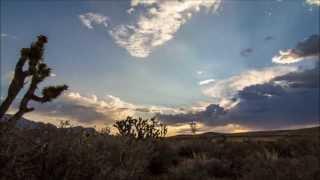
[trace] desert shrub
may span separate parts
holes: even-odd
[[[311,153],[318,153],[320,149],[320,146],[319,141],[317,138],[307,137],[305,138],[300,138],[296,139],[293,141],[289,139],[282,139],[276,142],[275,146],[274,144],[274,149],[275,147],[277,152],[278,151],[281,157],[288,158],[290,158],[298,156],[302,156],[307,155]]]
[[[203,161],[201,160],[186,159],[181,162],[180,166],[172,168],[170,171],[170,178],[168,179],[185,180],[189,180],[187,179],[194,180],[199,179],[201,180],[208,179],[209,175],[208,174],[203,168]]]
[[[2,179],[96,179],[132,179],[144,175],[150,160],[153,156],[153,142],[145,142],[133,141],[124,137],[116,137],[99,134],[92,134],[89,136],[83,136],[85,129],[81,131],[70,128],[50,129],[39,128],[31,130],[20,130],[16,129],[9,135],[5,138],[1,137],[1,148],[0,161],[4,162],[0,168],[0,172]]]
[[[127,117],[125,120],[121,120],[116,122],[114,126],[118,131],[120,136],[125,136],[137,139],[146,139],[151,138],[155,139],[159,138],[164,137],[166,136],[167,130],[166,126],[154,118],[148,119],[144,119],[140,118],[136,119],[131,117]]]
[[[305,156],[301,154],[300,155],[296,154],[293,158],[293,153],[291,157],[285,156],[281,157],[281,152],[277,150],[279,143],[274,144],[274,149],[270,150],[266,148],[260,152],[256,152],[247,156],[245,159],[246,164],[245,164],[242,172],[242,179],[246,180],[261,179],[281,179],[285,180],[311,179],[316,179],[317,174],[319,171],[319,164],[318,157],[311,152],[313,151],[309,151],[310,154]],[[288,144],[281,144],[281,146],[286,146],[287,148]],[[313,146],[311,143],[306,146]],[[287,140],[287,142],[281,141],[283,143],[289,143]],[[289,142],[292,143],[298,143],[298,141],[294,142]]]
[[[209,159],[211,160],[207,161],[206,168],[208,172],[209,175],[213,177],[222,178],[228,177],[229,178],[233,178],[237,175],[231,170],[231,162],[230,162],[226,160],[214,159]]]
[[[233,180],[237,179],[244,180],[268,179],[291,180],[319,179],[320,170],[319,159],[319,144],[316,138],[307,137],[299,139],[295,138],[270,142],[233,142],[228,140],[224,143],[213,142],[209,139],[194,138],[179,140],[167,138],[159,140],[148,138],[141,141],[125,136],[114,136],[80,127],[70,127],[58,128],[48,125],[42,125],[33,129],[9,128],[0,122],[0,180],[16,179],[45,180],[68,179],[87,179],[98,180],[102,179],[115,180],[137,179],[154,180],[173,180],[177,179],[186,180]]]
[[[154,144],[154,152],[152,157],[150,160],[148,167],[149,172],[153,175],[159,175],[167,173],[170,167],[175,166],[177,165],[179,160],[177,152],[167,143],[162,141],[160,141]]]
[[[204,149],[208,147],[204,147],[202,143],[196,140],[191,140],[189,141],[185,141],[177,144],[178,148],[178,155],[184,158],[193,158],[195,154],[198,154],[206,150]],[[209,144],[208,145],[209,147]]]
[[[168,180],[169,179],[194,180],[201,179],[205,180],[214,179],[233,179],[234,175],[230,170],[230,164],[228,161],[215,159],[209,159],[204,155],[196,155],[195,158],[191,159],[187,159],[183,160],[179,166],[171,168],[169,176]]]

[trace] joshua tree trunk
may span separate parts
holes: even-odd
[[[24,96],[20,104],[19,110],[10,118],[10,122],[11,120],[13,124],[14,123],[18,120],[26,113],[30,112],[34,110],[34,108],[28,108],[28,103],[33,96],[35,92],[36,88],[37,90],[37,85],[38,81],[36,80],[35,75],[32,79],[32,81],[30,87]]]
[[[8,110],[10,106],[16,97],[19,91],[15,90],[17,91],[12,92],[11,90],[10,94],[10,96],[8,92],[8,95],[1,105],[0,108],[0,120]]]
[[[28,56],[29,49],[27,48],[23,48],[21,51],[21,56],[17,64],[16,65],[13,79],[9,87],[7,96],[0,106],[0,120],[8,110],[10,106],[22,88],[23,88],[26,77],[30,75],[28,72],[24,72],[23,70],[23,66],[24,66],[27,60]]]

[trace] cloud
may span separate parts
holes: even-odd
[[[204,85],[209,84],[215,81],[214,79],[209,79],[201,81],[200,80],[199,85]]]
[[[220,104],[209,104],[205,101],[201,106],[208,106],[204,109],[198,108],[191,110],[158,106],[137,105],[124,101],[117,97],[109,95],[101,99],[95,95],[88,96],[84,96],[76,92],[67,93],[57,100],[47,104],[31,104],[37,109],[29,117],[34,120],[49,122],[60,120],[71,120],[72,124],[90,126],[95,125],[99,128],[107,124],[113,124],[115,120],[122,119],[128,116],[137,116],[150,117],[155,115],[163,121],[168,124],[170,134],[180,133],[184,133],[188,132],[189,127],[184,125],[194,120],[199,123],[201,132],[209,131],[230,132],[240,132],[255,129],[269,129],[308,125],[317,123],[319,115],[318,111],[319,105],[319,100],[318,96],[319,88],[319,67],[317,66],[312,69],[305,69],[302,71],[294,71],[281,75],[276,76],[268,81],[262,81],[264,83],[247,85],[236,92],[232,98],[221,99]],[[265,68],[262,72],[268,72]],[[270,70],[276,72],[281,70]]]
[[[287,64],[291,62],[295,61],[296,63],[289,65],[280,65],[254,70],[250,70],[242,73],[238,75],[233,76],[226,79],[216,80],[217,81],[207,83],[202,89],[203,94],[212,98],[213,98],[213,103],[221,104],[222,101],[226,102],[233,98],[238,92],[242,90],[246,87],[254,85],[267,83],[273,79],[280,76],[290,73],[300,72],[313,67],[315,61],[308,61],[298,62],[304,59],[304,60],[310,58],[318,60],[319,54],[319,35],[313,35],[297,44],[296,48],[291,51],[285,55],[280,51],[283,55],[272,58],[272,61],[282,64]],[[231,104],[227,102],[228,106]],[[296,60],[299,59],[299,61]]]
[[[306,70],[301,72],[295,72],[289,73],[285,75],[274,78],[274,80],[276,84],[285,85],[286,87],[299,88],[319,88],[320,83],[319,78],[320,78],[319,73],[320,73],[319,68],[319,64],[317,64],[315,68]]]
[[[249,55],[253,53],[253,49],[252,48],[248,48],[243,50],[240,52],[240,55],[244,57],[248,57]]]
[[[5,33],[1,33],[1,38],[6,38],[17,39],[17,37],[13,35]]]
[[[3,33],[1,33],[1,37],[7,37],[8,35],[9,34]]]
[[[246,127],[243,129],[258,129],[262,130],[269,129],[275,129],[295,127],[299,126],[300,127],[314,125],[318,125],[319,121],[319,112],[320,106],[319,101],[319,84],[320,80],[319,73],[319,66],[317,66],[312,69],[305,69],[307,70],[293,72],[278,76],[265,83],[248,86],[238,91],[234,97],[234,102],[237,101],[236,105],[229,109],[224,108],[220,105],[216,104],[209,105],[205,110],[197,112],[172,115],[157,115],[161,120],[173,124],[184,124],[192,121],[196,121],[202,124],[210,130],[211,130],[215,127],[223,127],[232,124],[237,125],[240,127]],[[286,82],[284,84],[278,83],[280,81]]]
[[[197,71],[195,72],[199,75],[203,75],[204,73],[204,71]]]
[[[202,7],[214,11],[219,7],[221,0],[202,0],[192,1],[170,0],[157,1],[155,0],[131,0],[131,7],[128,12],[133,13],[137,7],[144,7],[144,10],[139,17],[136,23],[125,25],[119,25],[109,32],[119,46],[125,48],[129,53],[131,55],[135,57],[144,58],[148,56],[155,48],[160,46],[173,39],[176,32],[191,18],[193,14],[199,11]]]
[[[272,82],[261,85],[250,86],[239,92],[240,103],[235,108],[231,109],[223,119],[244,125],[256,127],[273,128],[285,127],[297,125],[319,124],[319,68],[314,68],[316,69],[292,73],[275,78]],[[282,86],[274,83],[280,79],[290,86]],[[315,72],[317,72],[317,76],[313,76]],[[306,77],[313,77],[311,80]]]
[[[103,25],[104,27],[108,27],[109,18],[108,17],[101,14],[89,12],[89,13],[79,15],[79,18],[83,25],[85,25],[87,28],[92,29],[93,29],[93,25],[95,24],[99,25]]]
[[[126,102],[115,96],[109,95],[103,98],[99,98],[95,95],[87,96],[83,96],[79,93],[75,92],[71,92],[65,94],[61,97],[53,102],[44,104],[33,103],[29,106],[35,107],[35,111],[29,114],[29,116],[32,120],[43,121],[48,121],[58,124],[51,119],[54,117],[55,121],[60,120],[70,120],[78,125],[84,125],[86,126],[91,125],[102,126],[105,124],[113,124],[114,121],[126,118],[128,116],[134,116],[151,117],[158,113],[165,114],[174,114],[185,113],[184,110],[175,108],[159,106],[154,106],[138,105]],[[14,104],[15,110],[18,106],[18,104]],[[33,116],[37,119],[32,119]]]
[[[287,64],[296,63],[301,61],[307,59],[319,58],[320,54],[320,36],[318,35],[313,35],[303,41],[298,43],[294,49],[289,49],[285,51],[280,50],[278,55],[277,55],[272,58],[272,62],[280,64]]]
[[[236,95],[238,91],[242,90],[246,87],[253,85],[266,83],[267,82],[278,76],[279,76],[292,72],[296,71],[298,68],[294,66],[272,66],[274,67],[270,67],[257,70],[250,70],[226,79],[218,80],[211,82],[207,84],[202,88],[202,92],[206,95],[210,97],[214,98],[218,101],[215,102],[218,103],[222,100],[227,99],[231,99]]]
[[[251,70],[232,77],[207,84],[203,89],[203,93],[213,98],[215,102],[213,102],[204,109],[193,112],[181,114],[167,115],[157,114],[162,121],[168,122],[171,126],[189,123],[189,122],[196,121],[201,124],[209,131],[217,127],[227,127],[231,124],[240,127],[244,130],[257,129],[261,130],[300,127],[307,127],[319,125],[320,110],[320,100],[319,96],[320,86],[320,71],[319,58],[314,61],[305,61],[288,65],[279,65],[257,70]],[[298,43],[295,49],[301,57],[308,57],[316,54],[319,55],[319,46],[318,41],[315,41],[318,37],[314,35],[302,42]]]
[[[320,0],[306,0],[306,3],[310,5],[320,6]]]
[[[270,41],[276,39],[272,36],[267,36],[263,39],[266,41]]]
[[[226,113],[226,112],[223,108],[216,104],[211,104],[203,111],[189,113],[171,114],[157,114],[157,117],[163,121],[168,124],[173,124],[186,123],[194,121],[204,122],[204,120],[209,118],[216,119]]]

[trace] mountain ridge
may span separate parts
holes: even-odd
[[[236,133],[227,133],[211,132],[207,132],[199,134],[193,135],[187,134],[183,134],[167,137],[171,139],[173,138],[175,139],[196,138],[205,138],[226,137],[264,137],[291,136],[289,137],[296,136],[312,136],[316,135],[320,136],[320,125],[317,125],[319,126],[304,128],[293,129],[271,130],[259,131],[255,131]],[[17,126],[18,128],[27,129],[34,129],[43,126],[50,126],[55,128],[59,128],[58,127],[50,123],[37,122],[35,121],[24,118],[22,118],[17,122]],[[81,128],[86,129],[90,131],[97,131],[93,128],[88,128],[80,126],[70,127],[72,128],[77,129]],[[0,123],[1,122],[7,121],[10,117],[10,115],[5,115],[4,119],[0,119]]]

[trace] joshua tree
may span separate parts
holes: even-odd
[[[193,121],[189,123],[192,134],[195,135],[197,131],[197,125],[195,121]]]
[[[31,80],[31,81],[29,86],[20,103],[18,111],[10,118],[10,121],[14,122],[22,117],[26,113],[30,112],[34,110],[34,108],[27,107],[30,100],[38,102],[43,103],[49,102],[56,98],[64,91],[68,88],[66,85],[50,86],[43,88],[41,97],[36,95],[35,93],[40,83],[50,76],[52,70],[44,62],[43,56],[44,52],[44,46],[47,42],[47,37],[40,34],[36,42],[32,43],[30,48],[25,48],[21,49],[21,53],[20,58],[16,65],[13,79],[10,84],[8,91],[8,95],[3,102],[0,107],[0,118],[2,118],[7,111],[14,100],[18,94],[22,89],[28,82],[25,82],[28,76]]]
[[[114,125],[114,127],[118,130],[120,135],[122,136],[126,136],[138,139],[157,138],[163,137],[167,134],[167,130],[166,126],[154,118],[149,119],[145,119],[139,118],[140,119],[135,119],[131,117],[127,117],[127,119],[119,121],[117,121]]]

